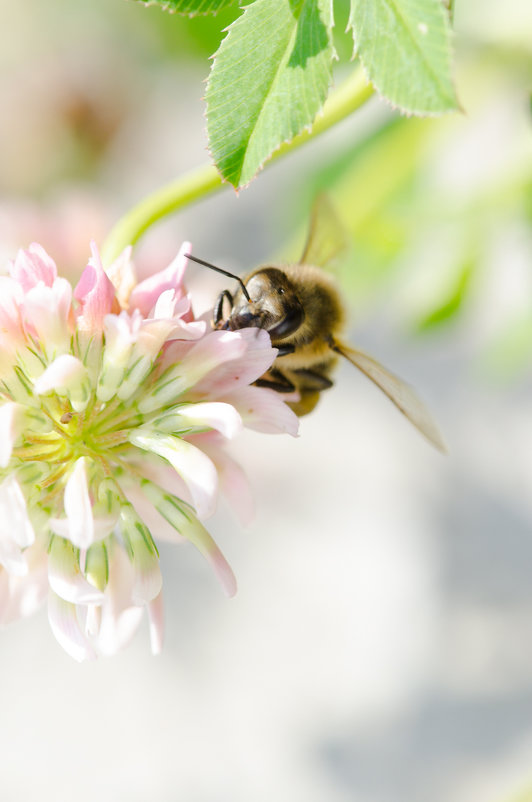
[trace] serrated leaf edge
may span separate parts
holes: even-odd
[[[331,34],[329,40],[331,48],[331,67],[328,88],[323,101],[312,121],[288,138],[283,139],[259,164],[253,176],[245,184],[235,184],[230,179],[225,177],[219,168],[209,144],[206,146],[206,150],[223,183],[230,184],[238,195],[240,190],[248,188],[265,166],[283,146],[290,143],[298,136],[306,132],[310,134],[317,118],[323,113],[323,107],[334,83],[332,72],[332,64],[338,57]],[[241,7],[243,13],[233,21],[222,31],[227,33],[215,53],[209,58],[212,62],[209,75],[205,81],[206,85],[205,98],[207,94],[215,61],[223,44],[231,33],[231,28],[243,15],[246,10],[254,4],[250,3]],[[208,128],[208,109],[206,105],[203,115],[206,123],[205,129],[207,136],[207,142],[209,143]],[[332,6],[331,0],[331,32],[335,26],[334,16]]]
[[[350,14],[345,33],[352,31],[354,46],[351,60],[358,58],[368,82],[374,87],[380,99],[384,100],[389,107],[394,111],[398,111],[409,117],[414,116],[420,118],[436,118],[448,113],[457,111],[462,112],[464,111],[457,96],[456,88],[454,77],[451,76],[451,81],[455,106],[444,109],[434,111],[411,108],[397,104],[386,95],[383,92],[377,82],[371,76],[357,45],[355,37],[355,28],[352,23]],[[444,12],[445,25],[447,30],[448,38],[447,54],[450,71],[452,72],[453,60],[453,50],[451,45],[451,41],[454,36],[454,31]],[[383,0],[387,3],[395,5],[394,0]],[[416,46],[419,51],[419,47],[416,41]]]
[[[238,0],[228,0],[227,4],[224,7],[214,11],[196,11],[186,12],[180,11],[166,3],[160,2],[160,0],[133,0],[133,2],[141,3],[145,7],[151,7],[155,6],[163,12],[174,16],[186,17],[190,19],[198,17],[216,16],[223,10],[237,4],[238,6]]]

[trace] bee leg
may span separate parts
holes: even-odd
[[[299,388],[302,393],[318,391],[318,393],[333,386],[333,382],[325,375],[318,370],[313,370],[304,368],[293,371],[301,381],[298,383]]]
[[[294,353],[296,347],[292,344],[284,344],[286,345],[272,346],[278,348],[278,352],[277,357],[279,357],[290,354]]]
[[[288,380],[280,371],[276,370],[269,371],[253,383],[257,386],[269,388],[281,393],[290,393],[295,391],[295,387],[293,383]]]
[[[223,311],[223,307],[224,301],[226,298],[229,302],[232,309],[233,303],[233,298],[231,294],[228,290],[224,290],[218,297],[213,313],[214,323],[214,328],[220,328],[220,324],[224,321]]]

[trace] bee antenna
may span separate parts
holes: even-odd
[[[243,293],[248,302],[251,302],[250,296],[242,279],[234,274],[203,260],[189,254],[184,254],[185,257],[197,263],[209,268],[226,276],[238,282],[240,285]]]

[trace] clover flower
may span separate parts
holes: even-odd
[[[20,252],[0,280],[0,625],[33,613],[47,598],[50,628],[63,648],[78,661],[116,652],[130,640],[147,608],[152,650],[158,653],[162,642],[162,581],[156,539],[190,540],[210,562],[229,596],[236,592],[234,574],[202,523],[214,511],[219,489],[248,514],[241,469],[226,452],[225,445],[244,425],[264,432],[297,432],[297,419],[276,393],[252,385],[271,365],[277,353],[264,330],[211,331],[204,320],[195,320],[183,284],[188,242],[165,270],[137,284],[128,251],[104,271],[96,247],[74,291],[67,280],[58,276],[55,263],[37,243]]]

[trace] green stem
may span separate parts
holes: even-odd
[[[215,167],[211,165],[204,165],[160,188],[146,197],[123,216],[115,225],[106,239],[102,248],[102,261],[107,265],[120,254],[126,246],[135,244],[149,227],[164,217],[208,195],[231,185],[223,182]],[[322,112],[315,121],[311,130],[299,134],[291,141],[282,145],[271,157],[269,163],[288,153],[327,130],[362,106],[373,95],[373,88],[367,81],[361,68],[357,68],[346,81],[330,94],[324,105]]]

